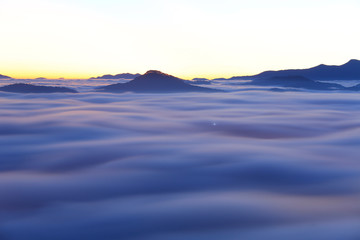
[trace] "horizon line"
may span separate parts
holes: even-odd
[[[0,75],[2,75],[9,78],[10,79],[17,80],[38,80],[42,79],[51,80],[88,80],[94,78],[101,77],[107,75],[112,75],[112,76],[120,74],[132,74],[134,75],[139,74],[143,75],[148,71],[153,70],[155,69],[150,69],[141,74],[140,72],[134,73],[130,73],[132,72],[125,71],[121,73],[115,73],[95,74],[91,77],[87,77],[83,76],[86,74],[78,74],[82,76],[80,77],[56,77],[52,76],[46,77],[40,77],[36,76],[28,77],[15,77],[9,76],[12,74],[1,73],[0,71]],[[296,70],[309,69],[307,68],[286,68],[288,69],[282,68],[284,69],[270,70],[265,70],[255,73],[249,74],[251,73],[243,74],[236,74],[234,75],[228,74],[212,76],[211,78],[203,76],[207,74],[192,75],[191,77],[178,77],[187,80],[191,80],[195,78],[205,78],[211,80],[220,78],[243,77],[256,75],[267,71],[273,71],[292,70]],[[360,61],[360,60],[353,58],[343,63],[345,64],[335,65],[319,64],[312,67],[322,66],[320,65],[331,66],[341,66],[353,61]],[[9,79],[8,78],[0,78],[2,80],[7,79]],[[173,74],[169,74],[174,76],[177,74]],[[165,71],[158,70],[158,71],[165,72]],[[94,75],[99,75],[95,77],[94,76]],[[47,74],[43,74],[41,75],[45,75]]]

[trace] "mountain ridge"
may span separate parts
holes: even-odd
[[[130,80],[135,78],[141,75],[142,74],[137,73],[137,74],[126,73],[123,73],[114,75],[109,74],[103,75],[101,76],[89,78],[92,79],[130,79]]]
[[[321,64],[311,68],[303,69],[296,69],[276,70],[265,71],[255,75],[245,76],[235,76],[226,80],[252,80],[256,79],[276,77],[297,76],[302,76],[314,80],[360,80],[360,60],[352,59],[342,65],[329,65]],[[220,78],[218,80],[225,80]]]
[[[22,83],[14,83],[16,84],[5,85],[7,86],[0,87],[0,91],[18,93],[55,93],[59,92],[64,93],[77,93],[77,91],[73,89],[65,87],[44,86],[30,84]]]

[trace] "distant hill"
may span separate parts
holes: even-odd
[[[360,80],[360,61],[354,59],[342,65],[338,66],[326,65],[322,64],[318,66],[312,68],[306,69],[297,69],[274,71],[269,71],[263,72],[259,74],[251,76],[245,76],[233,77],[228,80],[254,79],[267,78],[275,77],[298,76],[303,76],[310,79],[317,80],[327,80],[325,81],[334,80]]]
[[[193,78],[192,81],[209,81],[209,79],[205,78]]]
[[[269,86],[274,86],[290,88],[296,88],[312,90],[342,90],[346,89],[346,88],[339,84],[331,83],[324,83],[311,80],[302,76],[276,76],[278,77],[263,78],[255,79],[248,83],[243,84],[246,85]]]
[[[190,84],[184,82],[184,80],[178,78],[158,71],[152,70],[142,75],[137,77],[133,80],[129,82],[125,83],[120,83],[98,88],[99,91],[112,92],[124,92],[131,91],[129,92],[150,93],[156,93],[179,92],[217,92],[221,90],[219,90],[190,85]]]
[[[43,86],[33,85],[31,84],[17,83],[15,84],[8,85],[6,86],[0,87],[0,91],[10,92],[19,93],[54,93],[58,92],[69,93],[77,93],[77,91],[69,88],[63,87]]]
[[[1,75],[0,73],[0,79],[13,79],[10,77],[5,75]]]
[[[109,74],[97,77],[89,78],[92,79],[127,79],[131,80],[141,75],[142,74],[121,73],[123,74],[111,75]]]
[[[202,85],[211,85],[211,81],[205,78],[195,78],[191,80],[184,80],[185,82],[189,84]]]

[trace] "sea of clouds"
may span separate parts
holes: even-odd
[[[261,90],[220,93],[143,94],[119,94],[84,92],[77,94],[17,94],[0,92],[0,240],[77,240],[81,239],[94,240],[220,240],[261,240],[265,239],[304,240],[359,240],[360,234],[360,93],[290,92],[275,93]]]

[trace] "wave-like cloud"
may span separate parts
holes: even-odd
[[[272,93],[261,91],[238,93],[188,94],[116,94],[98,93],[23,95],[0,92],[0,194],[0,239],[10,240],[41,239],[134,239],[138,240],[217,239],[334,239],[354,240],[360,236],[360,207],[359,203],[360,164],[358,158],[358,148],[360,140],[360,100],[355,93]]]

